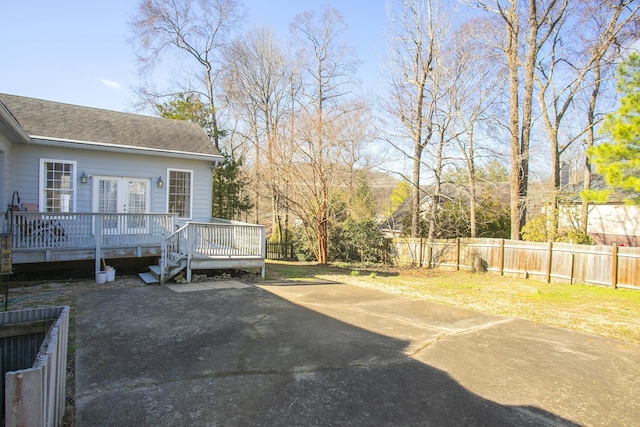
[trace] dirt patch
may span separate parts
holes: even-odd
[[[15,310],[45,306],[58,305],[73,305],[77,295],[83,292],[104,289],[128,288],[141,286],[145,286],[144,282],[137,276],[124,276],[122,277],[117,277],[116,280],[102,284],[96,284],[95,280],[87,279],[49,280],[36,280],[30,281],[10,282],[8,305],[8,310]],[[5,284],[1,283],[2,295],[6,294]],[[4,308],[4,297],[3,299],[3,310]]]
[[[10,281],[10,286],[8,290],[8,300],[4,299],[7,294],[6,282],[2,281],[0,287],[3,298],[0,307],[4,310],[6,300],[8,310],[16,310],[52,306],[70,306],[69,345],[68,344],[67,367],[66,406],[63,421],[63,426],[68,427],[74,426],[75,381],[75,338],[76,298],[80,293],[104,289],[128,288],[146,286],[138,276],[122,276],[113,281],[97,285],[94,279],[79,279],[57,280],[42,278],[36,278],[32,276],[30,281]]]

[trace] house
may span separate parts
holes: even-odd
[[[428,222],[430,213],[435,202],[440,207],[447,202],[453,202],[467,210],[470,202],[470,190],[468,184],[456,184],[448,182],[443,182],[440,187],[439,197],[435,197],[435,185],[420,186],[420,212],[421,220]],[[381,231],[386,238],[397,238],[403,236],[403,225],[410,224],[410,218],[412,206],[411,194],[409,195],[399,207],[388,217],[382,221],[380,227]],[[476,202],[489,197],[504,206],[509,206],[509,194],[508,183],[478,182],[476,186]],[[449,228],[453,232],[457,232],[460,228],[455,224],[438,224],[439,227]],[[497,221],[499,212],[492,212],[496,214],[496,218],[483,218],[492,222]]]
[[[640,206],[636,205],[629,205],[619,201],[600,204],[589,204],[588,208],[587,227],[587,233],[593,240],[595,244],[602,245],[610,245],[615,244],[622,246],[640,247]],[[578,204],[565,204],[560,207],[560,214],[559,224],[566,226],[579,224],[581,206]]]
[[[12,236],[12,260],[13,264],[93,259],[98,272],[102,258],[146,257],[161,256],[164,268],[156,274],[162,280],[185,268],[189,279],[192,269],[258,267],[264,275],[263,228],[254,225],[211,219],[211,172],[223,159],[202,129],[194,123],[85,107],[0,93],[0,206],[7,206],[7,212],[1,219],[2,230]]]
[[[596,245],[609,245],[613,244],[636,247],[640,246],[640,206],[632,204],[625,203],[625,194],[621,192],[613,192],[605,203],[589,203],[587,211],[587,233],[593,240]],[[559,227],[570,228],[579,228],[582,214],[582,201],[580,195],[583,189],[583,183],[578,181],[572,184],[568,184],[563,187],[562,196],[559,206]],[[591,190],[607,190],[607,185],[601,176],[597,175],[591,180]]]

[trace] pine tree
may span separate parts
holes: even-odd
[[[227,219],[240,219],[242,214],[253,208],[245,189],[249,182],[242,174],[243,159],[236,159],[222,151],[224,159],[223,163],[212,171],[212,217]],[[180,120],[188,120],[198,124],[206,131],[213,143],[216,136],[224,136],[225,132],[211,126],[208,120],[207,105],[202,102],[193,94],[180,93],[166,103],[155,105],[162,117]]]
[[[250,210],[252,206],[248,195],[244,190],[248,182],[242,175],[242,159],[233,159],[228,154],[223,154],[225,159],[222,165],[212,170],[212,181],[213,185],[212,194],[212,216],[217,218],[230,219],[240,219],[242,214]]]
[[[633,52],[619,68],[618,90],[622,95],[618,110],[606,116],[603,126],[603,132],[610,136],[611,141],[594,147],[588,152],[592,163],[603,177],[607,185],[613,190],[620,190],[625,192],[627,202],[640,203],[640,54]],[[587,197],[595,198],[598,192],[590,192]]]

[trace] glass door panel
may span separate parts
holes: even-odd
[[[148,213],[150,179],[121,177],[95,176],[93,180],[93,190],[92,211],[98,213],[129,214]],[[108,215],[103,218],[103,233],[108,234],[137,234],[146,232],[148,228],[148,218],[143,215]]]
[[[148,199],[148,180],[130,178],[126,180],[126,197],[127,203],[124,207],[125,211],[131,214],[147,213]],[[147,217],[143,215],[132,215],[126,217],[127,221],[126,226],[126,233],[141,233],[146,232],[148,226],[147,223]]]
[[[96,179],[97,189],[96,193],[97,201],[97,209],[93,209],[97,212],[102,213],[118,213],[119,199],[119,193],[118,189],[119,180],[116,178],[100,177]],[[118,220],[117,215],[103,217],[103,230],[109,234],[113,234],[117,232],[118,226]]]

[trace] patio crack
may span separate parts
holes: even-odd
[[[239,352],[237,362],[237,367],[241,372],[246,370],[247,366],[246,352],[249,347],[258,341],[262,340],[264,336],[259,329],[259,325],[267,318],[272,314],[270,313],[259,315],[258,319],[248,325],[248,329],[253,333],[253,337],[248,340],[242,347]]]
[[[412,358],[413,358],[417,355],[422,352],[426,349],[431,347],[432,346],[452,334],[443,332],[435,336],[435,338],[424,343],[420,346],[417,348],[413,349],[413,351],[406,353],[407,357]]]

